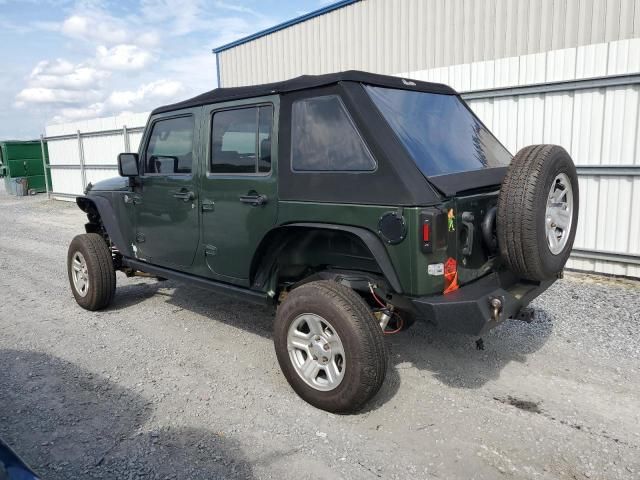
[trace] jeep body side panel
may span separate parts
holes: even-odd
[[[407,237],[395,246],[384,242],[377,233],[380,218],[386,213],[399,211],[395,206],[348,205],[338,204],[282,201],[279,206],[278,223],[282,225],[314,224],[325,225],[337,230],[341,229],[348,233],[352,228],[360,232],[366,231],[370,234],[359,236],[370,250],[377,262],[380,270],[397,293],[413,296],[442,293],[444,282],[442,275],[428,275],[428,263],[443,263],[447,257],[446,245],[434,245],[433,253],[426,255],[421,251],[421,242],[418,236],[421,208],[403,208],[402,213],[406,222]],[[385,255],[391,264],[388,268],[385,263]]]
[[[361,240],[364,245],[369,251],[373,259],[393,290],[397,293],[402,293],[403,289],[392,262],[382,242],[378,236],[371,231],[365,228],[332,223],[312,222],[298,222],[296,223],[288,223],[277,228],[278,231],[283,234],[278,240],[287,237],[288,231],[298,230],[317,231],[319,230],[324,231],[343,232],[354,236]],[[367,259],[354,255],[354,260],[360,260],[360,265],[366,265]],[[340,256],[347,257],[350,255],[336,249],[333,256]],[[272,262],[268,262],[261,267],[267,270],[272,266]],[[257,251],[268,251],[263,246]],[[264,259],[256,258],[256,264]],[[276,258],[272,258],[271,261],[276,261]],[[258,276],[262,272],[256,272]]]

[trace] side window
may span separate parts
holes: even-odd
[[[150,138],[145,154],[145,174],[190,174],[192,170],[194,124],[193,115],[156,121],[153,126]]]
[[[338,96],[332,95],[294,101],[292,106],[291,163],[294,171],[371,171],[376,169],[376,163],[356,128],[344,105]]]
[[[273,118],[273,106],[260,106],[215,112],[213,116],[211,148],[211,162],[210,169],[211,173],[241,174],[269,173],[271,169],[271,137]]]

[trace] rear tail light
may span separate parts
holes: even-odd
[[[426,222],[424,223],[423,224],[423,242],[430,242],[430,223]]]
[[[432,213],[428,212],[423,212],[420,216],[420,220],[422,227],[421,249],[423,253],[433,253],[433,221],[434,217]]]
[[[449,257],[444,265],[444,294],[450,293],[458,289],[459,287],[458,281],[457,262],[455,258]]]

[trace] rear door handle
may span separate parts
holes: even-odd
[[[191,191],[184,189],[182,189],[178,191],[173,193],[172,195],[174,198],[183,200],[185,202],[189,202],[194,200],[195,198],[195,193]]]
[[[240,196],[240,202],[254,206],[260,206],[265,205],[268,201],[268,196],[261,194],[252,194],[248,195]]]

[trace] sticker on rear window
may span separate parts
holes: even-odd
[[[444,264],[442,263],[439,263],[435,264],[429,264],[428,267],[428,274],[431,275],[436,276],[440,276],[444,274]]]

